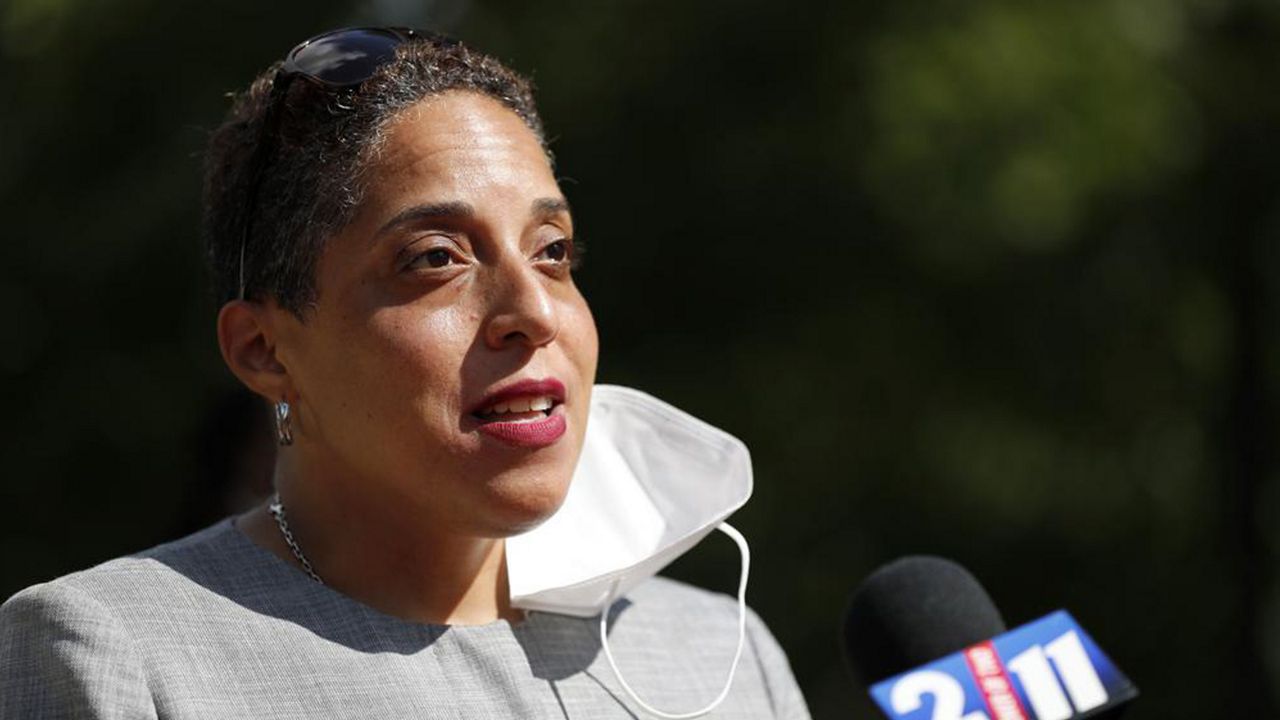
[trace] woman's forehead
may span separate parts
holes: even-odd
[[[404,111],[387,126],[385,136],[369,174],[369,190],[376,193],[395,195],[426,193],[453,195],[457,197],[435,197],[437,201],[466,200],[463,196],[489,192],[504,192],[510,195],[546,196],[556,185],[549,163],[537,137],[514,112],[492,99],[475,93],[453,91],[429,98]]]

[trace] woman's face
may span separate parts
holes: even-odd
[[[317,304],[302,320],[280,321],[275,355],[290,377],[296,409],[295,452],[301,471],[321,475],[351,496],[377,493],[380,501],[429,515],[422,520],[458,533],[499,538],[526,529],[549,516],[562,502],[583,441],[597,357],[597,337],[593,318],[571,275],[573,225],[570,213],[537,138],[513,112],[484,95],[455,91],[431,97],[401,113],[389,126],[385,143],[365,178],[367,193],[351,224],[327,243],[316,268]]]

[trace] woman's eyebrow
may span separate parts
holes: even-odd
[[[467,202],[456,201],[422,204],[409,207],[399,212],[385,223],[372,235],[373,242],[397,227],[425,219],[449,218],[454,219],[467,219],[475,216],[475,208]],[[536,199],[532,204],[531,214],[538,218],[547,218],[560,214],[572,215],[568,201],[561,196]]]
[[[463,219],[473,217],[475,213],[474,208],[467,202],[449,202],[431,203],[412,206],[399,212],[379,228],[374,234],[372,239],[376,240],[388,232],[402,225],[424,219],[445,218],[452,218]]]
[[[572,216],[568,201],[562,197],[549,197],[535,200],[532,205],[532,213],[535,217],[544,218],[563,213]]]

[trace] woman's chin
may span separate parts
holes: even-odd
[[[525,477],[519,478],[504,477],[496,479],[490,483],[486,493],[485,524],[490,525],[488,534],[494,537],[508,537],[528,531],[549,519],[562,505],[567,494],[569,483],[568,478]]]

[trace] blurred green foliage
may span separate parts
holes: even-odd
[[[5,327],[0,373],[6,400],[5,481],[0,488],[0,594],[167,538],[187,527],[208,468],[210,416],[234,386],[217,355],[197,236],[201,145],[237,88],[298,40],[329,26],[369,22],[425,24],[451,31],[533,75],[565,185],[590,251],[580,280],[597,315],[603,342],[601,380],[642,387],[744,437],[757,459],[758,493],[739,518],[757,557],[751,600],[782,640],[819,719],[872,712],[844,674],[836,638],[845,595],[875,565],[909,551],[950,555],[976,571],[1013,624],[1067,606],[1145,691],[1129,717],[1276,716],[1280,679],[1280,479],[1274,445],[1280,373],[1277,277],[1280,227],[1280,93],[1280,6],[1259,0],[1131,0],[831,3],[621,1],[536,4],[506,1],[194,3],[11,0],[0,7],[0,301]],[[674,575],[728,590],[737,571],[732,549],[710,541],[671,569]]]

